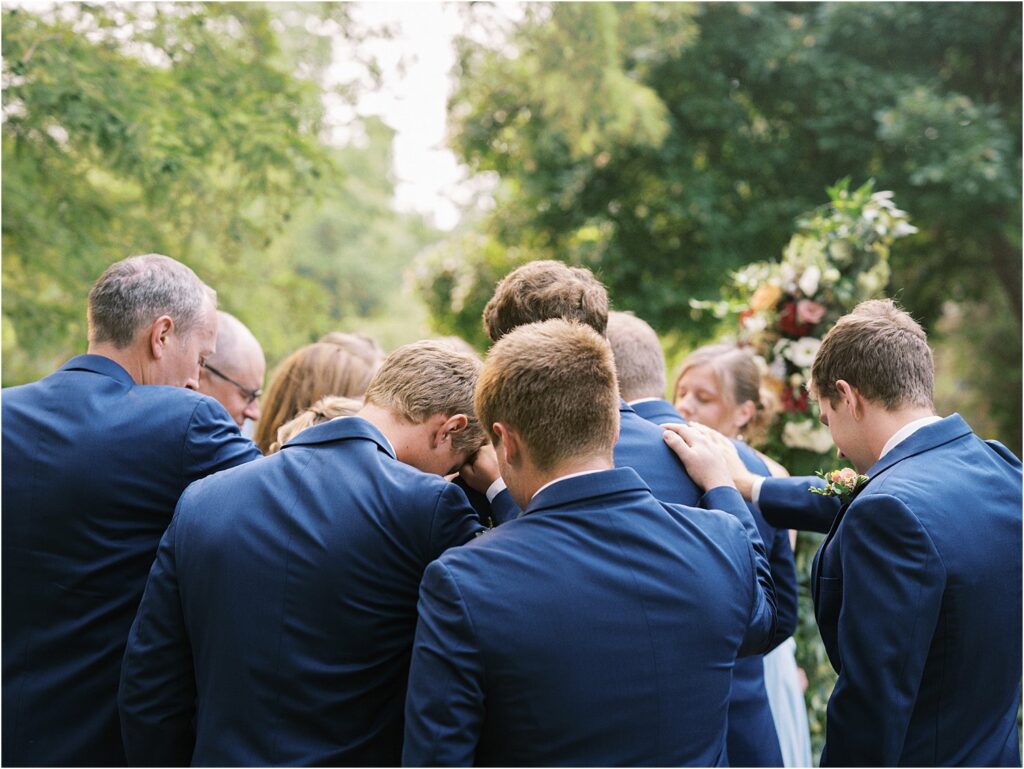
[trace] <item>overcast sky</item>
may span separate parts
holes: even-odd
[[[440,228],[447,230],[457,225],[459,214],[456,202],[467,202],[481,182],[468,183],[466,172],[445,145],[446,127],[446,101],[453,84],[450,74],[454,61],[453,39],[461,27],[459,9],[450,3],[428,2],[361,3],[356,9],[357,19],[372,24],[388,23],[394,27],[396,36],[373,46],[383,69],[384,87],[380,92],[364,94],[357,107],[361,114],[379,114],[396,132],[393,150],[396,187],[395,206],[401,210],[424,213]],[[343,80],[350,70],[345,60],[343,46],[339,44],[332,74]],[[328,112],[344,118],[345,108],[328,103]],[[404,72],[400,72],[399,63],[404,58]]]

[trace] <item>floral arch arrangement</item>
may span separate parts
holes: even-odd
[[[774,393],[779,411],[764,441],[763,450],[795,472],[806,473],[831,463],[832,440],[826,427],[819,423],[817,406],[807,397],[810,368],[824,333],[835,321],[861,301],[880,296],[889,282],[889,249],[895,240],[916,232],[906,213],[895,206],[891,191],[873,191],[873,180],[852,191],[847,178],[827,190],[831,202],[797,221],[797,230],[785,248],[780,262],[754,262],[734,274],[723,302],[694,302],[695,307],[713,310],[717,317],[736,319],[731,335],[742,345],[750,346],[758,358],[766,385]]]

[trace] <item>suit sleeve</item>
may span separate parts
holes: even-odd
[[[774,584],[777,609],[777,619],[775,635],[769,649],[771,651],[795,633],[798,622],[798,587],[794,555],[790,544],[788,530],[784,529],[775,529],[772,538],[769,559],[772,579]]]
[[[510,491],[506,488],[499,492],[494,498],[491,503],[491,507],[494,524],[497,525],[517,518],[522,512],[512,497]]]
[[[945,569],[931,539],[914,514],[901,501],[885,494],[855,500],[843,518],[839,548],[842,567],[842,605],[838,619],[837,638],[841,668],[827,711],[826,750],[821,763],[866,766],[893,766],[898,765],[938,617],[945,587]]]
[[[472,766],[484,714],[483,673],[478,642],[467,609],[455,580],[442,562],[436,561],[427,568],[421,584],[418,607],[419,617],[412,654],[405,712],[405,735],[402,763],[406,766]]]
[[[739,520],[747,536],[747,548],[756,580],[747,631],[737,656],[765,653],[771,646],[775,636],[777,617],[775,590],[764,544],[751,514],[739,493],[731,487],[717,487],[706,492],[700,500],[700,506],[705,509],[717,509],[730,514]]]
[[[816,532],[825,534],[829,532],[841,505],[837,498],[813,494],[807,490],[812,486],[823,488],[823,481],[813,476],[780,478],[770,477],[763,479],[757,506],[768,523],[777,528]]]
[[[198,403],[192,414],[185,439],[182,456],[182,472],[187,484],[222,470],[254,460],[262,456],[255,444],[250,440],[242,436],[237,427],[220,404],[210,398],[203,398]]]
[[[185,629],[175,570],[174,539],[179,517],[176,513],[162,539],[135,620],[131,628],[122,665],[118,699],[123,740],[128,766],[187,766],[191,760],[195,738],[192,727],[196,694],[191,650]]]
[[[427,554],[427,562],[437,559],[448,548],[464,544],[486,530],[462,489],[453,483],[446,483],[443,487],[436,502],[431,526],[429,550]]]
[[[519,516],[521,512],[507,489],[502,489],[489,503],[487,496],[469,487],[461,476],[457,476],[453,481],[463,492],[481,520],[487,527],[494,527]]]

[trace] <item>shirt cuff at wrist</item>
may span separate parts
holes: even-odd
[[[485,494],[486,497],[489,503],[492,503],[495,497],[502,491],[506,489],[506,485],[503,479],[499,477],[489,486]]]
[[[751,491],[750,495],[752,504],[759,510],[759,496],[764,479],[763,477],[759,477],[751,482]]]

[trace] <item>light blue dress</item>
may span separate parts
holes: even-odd
[[[770,653],[764,656],[764,679],[770,706],[777,733],[785,767],[812,767],[812,763],[809,733],[805,702],[801,688],[795,658],[795,641],[790,637]]]

